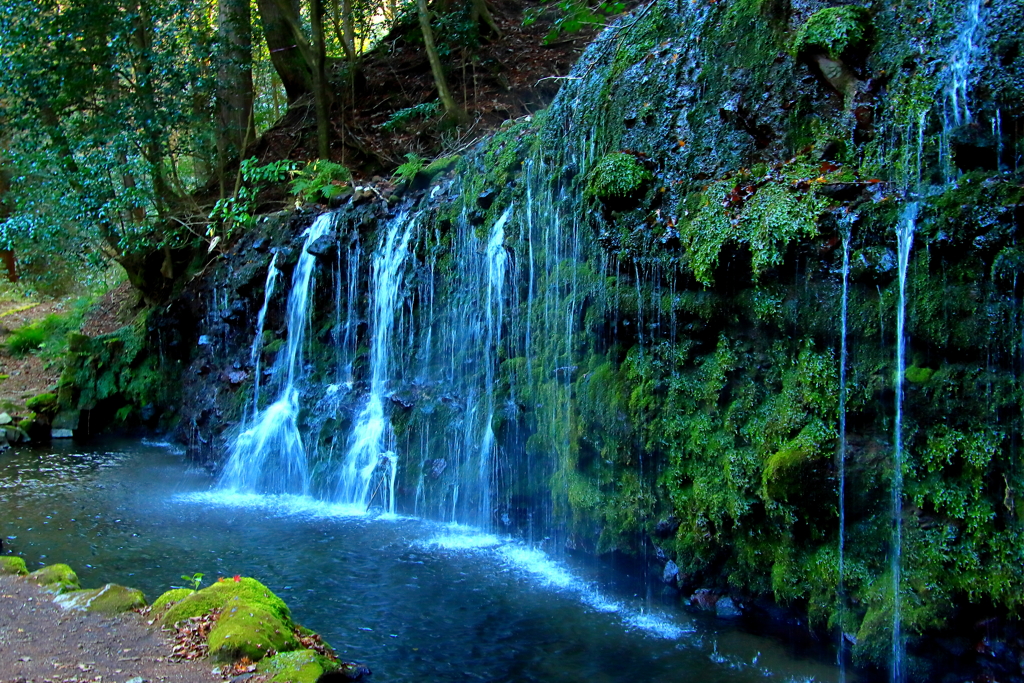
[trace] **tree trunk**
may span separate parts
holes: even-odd
[[[289,105],[314,92],[312,63],[306,57],[302,49],[302,41],[297,40],[292,26],[299,26],[299,13],[298,0],[257,0],[258,7],[272,63],[284,86]]]
[[[482,21],[490,30],[496,38],[501,38],[502,34],[493,17],[488,6],[487,0],[471,0],[471,18],[476,23]]]
[[[427,0],[417,0],[418,16],[421,30],[424,40],[425,47],[439,97],[447,115],[451,117],[461,124],[466,118],[466,114],[456,103],[448,87],[439,55],[437,51],[431,26]]]
[[[241,158],[244,154],[246,145],[254,141],[252,56],[250,0],[218,0],[219,65],[217,98],[218,112],[218,150],[222,165],[231,157]]]
[[[326,49],[323,20],[324,10],[322,0],[310,0],[311,22],[313,34],[314,68],[314,91],[317,126],[318,155],[319,159],[329,159],[330,145],[329,95],[327,86],[326,67]]]

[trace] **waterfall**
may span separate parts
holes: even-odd
[[[305,450],[297,422],[299,407],[299,391],[296,385],[302,376],[303,349],[309,319],[312,283],[316,259],[308,250],[309,245],[332,230],[335,219],[334,214],[323,214],[308,228],[303,249],[293,274],[287,307],[287,343],[275,361],[275,377],[284,382],[274,403],[254,416],[252,426],[242,429],[231,446],[229,458],[218,484],[220,488],[248,492],[273,493],[308,493],[310,484]]]
[[[839,531],[838,546],[837,589],[839,624],[837,663],[840,669],[839,676],[840,683],[845,683],[846,675],[844,652],[845,604],[845,545],[846,523],[845,490],[846,486],[845,464],[847,444],[846,439],[846,382],[848,351],[847,327],[848,315],[850,257],[850,246],[853,224],[856,219],[856,213],[846,213],[843,218],[843,253],[842,276],[841,328],[839,387],[839,446],[836,459],[837,466]]]
[[[484,343],[484,363],[485,381],[484,392],[487,408],[479,450],[480,520],[485,529],[491,528],[493,512],[492,487],[495,462],[495,439],[492,425],[495,408],[495,373],[498,351],[501,347],[502,327],[504,315],[504,290],[508,261],[504,243],[505,237],[504,227],[514,207],[509,206],[493,226],[486,252],[487,269],[486,324],[486,337]]]
[[[903,660],[904,647],[901,631],[901,587],[903,460],[902,420],[903,410],[906,339],[905,325],[906,311],[906,277],[919,206],[917,202],[910,202],[906,206],[897,228],[899,294],[896,325],[896,360],[895,383],[896,393],[894,435],[894,467],[892,487],[893,544],[890,561],[892,576],[893,606],[893,618],[891,680],[898,683],[904,679]]]
[[[371,373],[369,397],[352,430],[348,444],[348,449],[338,475],[337,497],[340,502],[366,509],[385,482],[383,476],[389,479],[389,491],[393,489],[398,457],[391,446],[390,426],[384,411],[385,393],[388,389],[390,374],[390,354],[395,326],[396,309],[403,283],[403,269],[407,255],[408,246],[416,221],[403,212],[387,226],[386,235],[373,258],[370,289],[371,327],[370,369]],[[374,489],[374,476],[383,458],[387,464],[388,471],[379,476]],[[387,506],[390,512],[395,512],[395,497],[391,494]]]
[[[953,182],[957,174],[953,162],[950,141],[950,132],[954,129],[973,122],[969,95],[970,87],[970,78],[977,50],[976,39],[977,30],[981,24],[981,0],[969,0],[960,28],[948,50],[944,111],[942,117],[942,124],[940,158],[946,182]]]
[[[259,411],[259,402],[263,340],[263,332],[267,310],[274,291],[276,280],[279,273],[276,264],[278,254],[274,252],[268,270],[265,286],[264,301],[258,313],[256,329],[250,356],[250,360],[254,368],[253,416]]]

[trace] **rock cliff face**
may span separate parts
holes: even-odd
[[[917,677],[938,677],[934,635],[952,633],[943,652],[983,651],[997,676],[1022,675],[996,642],[1012,641],[1024,596],[1020,455],[1024,398],[1024,257],[1020,247],[1024,105],[1023,5],[1010,0],[830,6],[821,3],[749,0],[710,3],[655,0],[606,30],[583,56],[549,110],[509,123],[445,174],[413,178],[405,195],[383,200],[368,191],[338,210],[329,234],[308,246],[318,261],[311,305],[296,318],[287,303],[309,216],[269,216],[222,260],[186,285],[171,307],[150,315],[149,349],[183,388],[175,424],[197,458],[220,465],[238,431],[257,427],[286,384],[298,390],[299,454],[309,466],[304,490],[325,499],[463,521],[534,538],[553,535],[589,552],[635,552],[652,545],[676,568],[671,582],[688,593],[700,586],[769,597],[807,611],[815,630],[845,632],[857,661],[885,665],[895,657]],[[280,357],[297,325],[309,325],[300,371],[286,374]],[[280,271],[259,341],[253,339],[273,253]],[[62,397],[87,409],[97,406],[93,384],[81,382]],[[252,467],[279,467],[272,455]]]

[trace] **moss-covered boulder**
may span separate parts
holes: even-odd
[[[291,626],[291,618],[289,609],[286,604],[263,584],[253,578],[245,577],[238,580],[222,580],[182,598],[162,616],[161,622],[167,626],[191,617],[204,615],[216,610],[224,611],[230,602],[239,601],[262,608],[287,625]]]
[[[0,575],[24,575],[28,574],[26,563],[22,558],[14,556],[2,556],[0,559]]]
[[[261,661],[257,668],[258,672],[266,675],[270,683],[315,683],[323,674],[339,670],[340,664],[320,655],[313,650],[299,650],[297,651],[280,653]]]
[[[47,392],[35,396],[26,400],[25,404],[28,409],[36,413],[49,414],[56,414],[59,407],[59,403],[57,395],[51,392]]]
[[[145,597],[141,591],[115,584],[107,584],[98,589],[76,590],[65,593],[54,599],[55,603],[66,610],[72,610],[96,612],[106,614],[118,614],[140,608],[146,605]]]
[[[209,653],[213,659],[221,661],[232,661],[245,657],[255,661],[263,659],[269,651],[285,652],[299,647],[299,642],[293,632],[290,622],[286,623],[273,612],[260,605],[236,596],[230,600],[224,608],[208,638]]]
[[[195,592],[194,590],[186,588],[178,588],[169,590],[162,594],[152,603],[151,607],[152,613],[158,613],[170,608]]]
[[[77,575],[67,564],[58,563],[46,566],[28,575],[28,580],[39,585],[52,592],[59,593],[64,593],[81,589]]]

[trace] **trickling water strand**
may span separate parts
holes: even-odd
[[[484,426],[484,433],[480,445],[479,477],[481,494],[480,517],[484,530],[489,530],[492,523],[492,493],[495,441],[492,425],[495,407],[495,367],[501,342],[501,331],[504,314],[504,289],[508,258],[504,244],[505,235],[504,227],[514,208],[511,204],[494,225],[487,248],[487,298],[486,319],[487,337],[484,344],[485,390],[488,410]]]
[[[335,220],[334,214],[322,214],[307,230],[303,250],[293,274],[287,309],[287,343],[275,362],[276,376],[286,378],[278,399],[264,410],[255,415],[253,426],[242,431],[236,438],[219,483],[219,488],[247,492],[280,493],[308,493],[310,484],[305,450],[297,423],[299,408],[299,392],[295,385],[301,377],[304,341],[309,322],[312,280],[317,258],[308,251],[308,246],[331,230]]]
[[[903,458],[902,424],[906,339],[905,328],[906,306],[906,280],[911,249],[919,207],[917,202],[909,202],[897,227],[898,266],[899,274],[899,294],[896,325],[896,347],[897,353],[895,379],[896,397],[894,435],[894,468],[892,486],[893,545],[891,555],[893,606],[891,680],[895,683],[903,681],[903,646],[901,630],[901,581]]]
[[[263,340],[263,332],[268,306],[274,291],[276,280],[279,272],[276,267],[277,253],[275,251],[270,262],[265,287],[264,301],[258,314],[256,329],[250,359],[254,367],[254,382],[253,415],[259,411],[259,402]]]
[[[976,50],[975,35],[980,22],[981,0],[969,0],[965,17],[952,49],[948,67],[949,71],[949,81],[947,87],[948,104],[955,124],[959,126],[971,122],[972,118],[968,96],[970,75]]]
[[[857,216],[849,213],[844,216],[841,318],[840,370],[839,377],[839,425],[840,439],[837,457],[839,533],[838,544],[838,575],[837,579],[838,619],[839,627],[837,657],[840,683],[845,683],[846,677],[844,652],[845,592],[845,479],[846,430],[846,379],[848,347],[847,340],[849,259],[852,224]]]
[[[397,455],[387,449],[390,427],[384,412],[384,394],[387,389],[390,374],[389,354],[395,326],[395,315],[403,280],[402,276],[408,245],[415,223],[404,212],[390,222],[385,239],[374,256],[371,277],[371,337],[370,362],[371,372],[370,393],[365,407],[357,419],[349,440],[349,447],[340,471],[337,497],[340,502],[366,508],[371,502],[371,487],[374,475],[383,457],[388,457],[389,468],[397,468]],[[395,501],[392,496],[387,505],[389,512],[395,512]]]
[[[1002,124],[1001,126],[1001,111],[997,107],[992,123],[992,129],[996,144],[996,168],[997,172],[1003,172],[1004,170],[1002,159],[1003,155]]]
[[[351,389],[354,383],[353,372],[353,365],[357,349],[356,325],[355,320],[358,297],[359,270],[361,255],[361,247],[357,238],[349,247],[347,269],[347,304],[342,345],[342,352],[344,360],[341,364],[340,370],[341,374],[340,381],[347,389]]]

